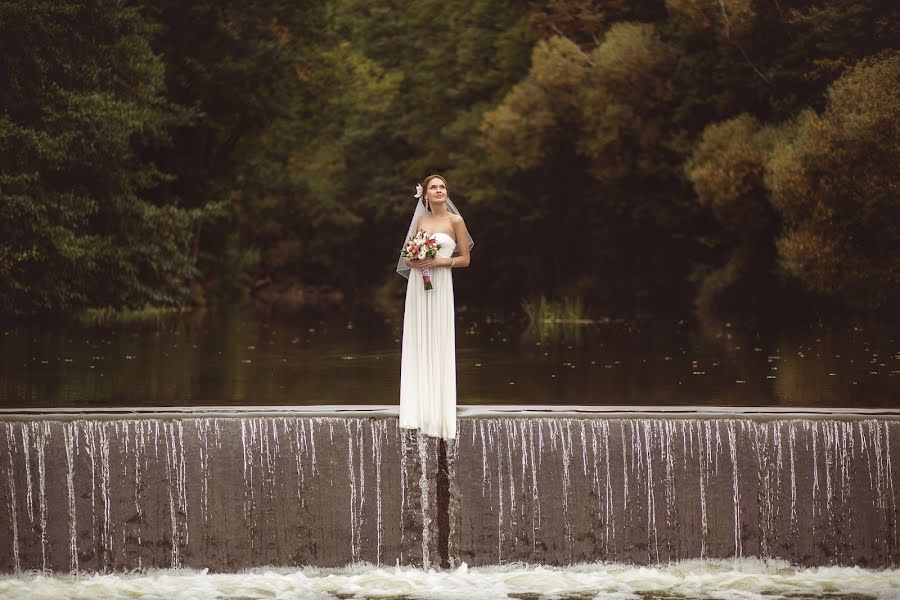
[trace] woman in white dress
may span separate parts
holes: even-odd
[[[407,236],[423,230],[435,238],[440,247],[435,258],[413,260],[402,258],[398,264],[398,273],[408,278],[405,306],[401,360],[400,404],[400,427],[414,429],[424,434],[449,440],[456,438],[456,386],[454,308],[452,269],[469,267],[472,242],[463,219],[449,198],[446,180],[437,174],[425,179],[417,194],[417,205]],[[422,269],[430,271],[432,289],[425,290]]]

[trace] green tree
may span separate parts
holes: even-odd
[[[163,62],[150,46],[155,29],[138,7],[116,3],[48,2],[0,4],[0,151],[0,312],[20,314],[87,306],[131,306],[181,304],[189,298],[190,285],[196,273],[192,258],[192,234],[198,224],[215,213],[215,207],[200,204],[191,210],[164,198],[149,199],[148,191],[171,178],[146,156],[170,143],[169,130],[187,119],[186,111],[165,99]]]

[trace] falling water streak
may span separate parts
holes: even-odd
[[[551,444],[554,448],[558,438],[560,456],[562,461],[562,490],[561,490],[563,509],[564,531],[564,538],[567,552],[571,553],[572,547],[572,528],[569,507],[569,494],[571,487],[570,469],[571,447],[571,437],[567,440],[561,429],[560,423],[554,426],[554,421],[550,421]],[[566,429],[570,437],[570,419],[565,419]]]
[[[492,453],[496,453],[495,449],[496,445],[494,439],[494,430],[496,426],[496,421],[492,421],[486,426],[487,441],[488,447]],[[488,481],[488,495],[493,496],[492,483],[492,470],[488,469],[487,473]],[[502,495],[502,473],[499,473],[497,486],[498,490],[498,495]]]
[[[536,423],[539,428],[541,422],[534,419],[529,419],[527,423],[528,429],[528,447],[531,454],[531,463],[530,461],[533,500],[532,505],[532,548],[536,552],[536,545],[537,531],[541,529],[541,505],[539,493],[537,473],[537,465],[539,458],[535,453],[534,436],[534,427]]]
[[[169,510],[171,530],[171,568],[181,568],[181,545],[189,543],[187,494],[186,493],[186,478],[183,445],[183,425],[180,421],[176,424],[165,422],[163,430],[165,443],[166,457],[167,490],[169,499]],[[179,525],[183,526],[183,538],[180,529]],[[179,524],[179,519],[183,516],[183,523]],[[178,436],[176,439],[176,428]]]
[[[540,470],[542,464],[543,458],[544,448],[543,427],[541,422],[538,422],[538,469]]]
[[[256,549],[255,510],[256,505],[254,479],[254,467],[252,447],[255,435],[255,423],[254,419],[240,418],[241,430],[244,485],[244,519],[250,544],[251,553]]]
[[[499,425],[497,421],[492,421],[488,429],[489,439],[492,449],[496,449],[495,453],[497,458],[497,487],[498,491],[497,495],[499,500],[498,513],[498,563],[502,565],[502,550],[504,542],[504,535],[505,531],[503,518],[504,508],[504,493],[503,470],[502,459],[503,461],[502,444],[502,437],[498,435],[498,439],[496,443],[500,447],[496,448],[494,441],[493,431],[495,427],[499,429]]]
[[[209,459],[208,434],[209,419],[196,419],[192,421],[196,429],[199,443],[199,454],[200,470],[202,474],[201,485],[201,502],[200,507],[202,520],[206,523],[208,522],[208,493]]]
[[[70,571],[75,572],[79,570],[77,535],[77,514],[74,481],[74,456],[77,445],[77,422],[64,423],[63,431],[66,454],[67,476],[68,510],[69,545],[70,555]]]
[[[188,526],[188,505],[187,482],[187,468],[184,438],[184,425],[182,421],[177,422],[179,458],[178,464],[179,514],[184,518],[184,537],[183,541],[185,545],[190,543],[190,530]]]
[[[841,477],[842,494],[841,497],[843,503],[849,505],[851,493],[851,469],[856,455],[855,440],[852,430],[852,424],[848,422],[840,423],[841,427],[842,448]]]
[[[897,546],[898,533],[897,530],[897,512],[896,497],[893,480],[892,455],[890,445],[890,431],[888,422],[883,422],[883,426],[885,441],[886,475],[889,488],[889,496],[891,503],[891,527],[893,534],[893,538],[894,546]]]
[[[308,456],[307,446],[305,438],[306,434],[302,419],[298,418],[294,420],[294,441],[296,456],[295,469],[298,484],[296,489],[297,499],[301,506],[305,506],[302,492],[305,486],[305,471],[303,457],[304,455]]]
[[[274,502],[276,497],[276,461],[279,454],[279,443],[277,429],[277,420],[274,418],[262,420],[264,439],[265,437],[265,449],[264,454],[266,461],[265,481],[269,499]]]
[[[647,514],[648,542],[652,543],[656,563],[659,563],[659,545],[657,525],[652,454],[652,422],[648,420],[640,420],[641,428],[643,432],[643,439],[644,449],[642,454],[646,465],[645,475],[646,479],[647,501]],[[642,448],[638,442],[638,449]]]
[[[737,439],[734,420],[728,420],[728,434],[732,467],[733,482],[734,546],[735,556],[739,557],[743,557],[742,542],[742,528],[740,512],[741,500],[739,484],[739,470],[737,458]]]
[[[614,552],[617,548],[615,522],[613,518],[614,508],[613,499],[613,489],[611,479],[611,459],[610,461],[609,423],[606,419],[601,422],[601,430],[603,434],[603,444],[604,468],[606,476],[605,485],[605,518],[607,531],[606,540],[606,545],[607,555],[609,555],[609,541],[611,536]]]
[[[629,515],[628,509],[629,505],[629,488],[627,456],[628,457],[626,444],[625,425],[625,420],[619,420],[620,430],[620,437],[622,448],[623,483],[623,506],[626,517]],[[623,522],[623,527],[626,525]]]
[[[29,521],[33,526],[35,521],[33,507],[33,492],[31,467],[30,446],[30,436],[28,424],[24,424],[21,428],[23,459],[25,468],[26,488],[26,508]]]
[[[376,565],[382,565],[383,535],[382,500],[382,450],[383,440],[386,436],[386,420],[381,419],[373,422],[372,429],[372,453],[375,462],[376,488],[376,534],[377,538],[376,555]]]
[[[760,532],[760,552],[763,557],[768,557],[770,553],[769,541],[773,531],[773,512],[771,467],[769,461],[769,445],[768,428],[766,424],[748,423],[753,433],[753,444],[756,454],[758,468],[757,473],[757,484],[759,492],[760,512],[759,528]]]
[[[643,431],[643,421],[629,422],[631,434],[632,467],[636,469],[636,477],[637,487],[640,487],[641,481],[645,481],[644,458],[644,442],[642,438],[641,431]]]
[[[490,486],[489,474],[487,462],[487,446],[485,440],[485,423],[483,420],[478,422],[480,435],[482,452],[482,466],[483,470],[482,483],[482,498],[485,498],[486,486]]]
[[[7,455],[8,460],[7,481],[9,492],[9,510],[12,532],[11,546],[12,551],[14,572],[18,573],[21,569],[19,550],[18,521],[17,522],[15,473],[14,468],[15,462],[13,458],[14,436],[14,431],[12,423],[5,423],[6,433]]]
[[[269,475],[271,466],[267,420],[266,418],[254,419],[254,427],[252,430],[255,434],[250,437],[256,442],[254,448],[259,464],[260,502],[261,507],[266,505],[266,497],[271,500],[272,488]]]
[[[772,424],[773,441],[773,445],[775,456],[776,480],[776,489],[780,496],[782,488],[783,462],[783,451],[782,424],[777,422]],[[778,507],[780,510],[780,501]]]
[[[586,478],[587,474],[587,447],[585,425],[585,419],[579,419],[579,427],[581,444],[582,454],[583,474]]]
[[[431,566],[429,545],[430,543],[431,511],[429,505],[429,489],[427,473],[428,456],[427,455],[427,441],[426,436],[421,434],[416,436],[421,473],[420,478],[420,505],[422,517],[422,552],[423,568],[427,569]]]
[[[871,463],[872,461],[871,452],[864,429],[865,424],[862,420],[858,424],[860,449],[860,453],[865,456],[865,460],[867,468],[870,487],[870,492],[875,493],[875,483]]]
[[[457,525],[460,514],[460,492],[456,469],[459,447],[459,436],[447,447],[447,463],[449,486],[448,519],[449,523],[448,540],[447,548],[449,568],[454,570],[460,565],[457,530]]]
[[[886,487],[885,482],[886,476],[884,466],[884,454],[881,437],[881,429],[875,420],[869,422],[869,432],[872,442],[876,467],[876,496],[879,507],[882,511],[886,511],[887,504],[885,498],[884,491]]]
[[[142,525],[144,521],[144,514],[141,501],[141,495],[143,487],[142,482],[143,467],[141,461],[141,456],[146,460],[146,432],[149,427],[146,421],[142,420],[137,422],[135,428],[136,434],[134,458],[135,459],[134,478],[135,483],[134,488],[134,497],[135,509],[137,517],[137,539],[138,547],[142,548]],[[142,554],[138,554],[138,567],[142,569]]]
[[[110,475],[110,456],[109,435],[107,429],[108,423],[97,423],[100,448],[100,493],[103,511],[102,516],[102,526],[101,530],[102,538],[101,548],[102,552],[100,564],[108,568],[113,552],[113,542],[111,518]]]
[[[699,473],[698,477],[699,485],[699,492],[701,511],[701,523],[702,527],[701,538],[701,547],[700,558],[703,559],[706,555],[706,545],[708,533],[707,511],[706,500],[706,485],[708,453],[709,446],[708,442],[710,433],[708,420],[707,422],[697,422],[698,436],[698,459]],[[701,429],[705,429],[705,439],[707,443],[700,439]]]
[[[720,423],[717,419],[714,423],[715,425],[715,437],[716,441],[715,462],[715,472],[718,477],[719,471],[719,457],[721,453],[722,443],[720,427]]]
[[[92,547],[96,549],[97,543],[96,534],[98,527],[96,509],[96,491],[97,487],[96,478],[96,471],[97,459],[95,422],[91,421],[83,421],[86,445],[86,450],[89,458],[91,478],[91,537]]]
[[[401,488],[400,497],[400,539],[399,562],[403,562],[404,556],[403,552],[406,547],[404,517],[407,512],[407,484],[406,475],[408,470],[406,457],[409,445],[410,434],[408,429],[403,428],[399,428],[400,444],[400,484]]]
[[[596,429],[596,420],[591,420],[591,446],[593,459],[592,462],[592,492],[596,495],[597,501],[597,511],[598,515],[604,514],[604,554],[608,556],[608,522],[607,517],[604,513],[604,500],[601,498],[600,487],[599,466],[600,462]]]
[[[840,490],[840,514],[834,518],[847,533],[843,538],[847,548],[852,548],[853,542],[852,533],[854,529],[852,508],[850,503],[851,489],[850,474],[854,451],[853,444],[852,427],[850,423],[842,422],[833,422],[837,444],[838,470],[839,468],[838,478]]]
[[[117,478],[120,482],[124,482],[128,480],[128,473],[129,465],[126,459],[129,455],[129,421],[114,421],[114,439],[120,440],[120,460],[116,463],[122,467],[122,472],[120,477],[117,473]],[[127,530],[124,526],[119,529],[121,536],[121,546],[126,549],[127,543]]]
[[[515,479],[513,471],[514,469],[512,455],[512,448],[514,440],[513,432],[515,431],[514,425],[511,419],[504,419],[502,423],[506,441],[508,477],[509,483],[509,502],[510,524],[509,526],[513,533],[514,542],[518,542],[515,499]],[[503,493],[502,486],[501,493]]]
[[[816,514],[822,512],[817,510],[818,506],[819,486],[818,449],[818,428],[815,423],[805,420],[803,423],[804,428],[807,432],[811,432],[812,444],[812,455],[813,465],[812,470],[813,478],[811,494],[811,504],[812,516],[811,523],[813,538],[815,538],[816,526]]]
[[[790,461],[791,491],[791,529],[792,533],[796,534],[798,525],[797,512],[797,495],[796,476],[795,459],[796,429],[794,423],[790,422],[788,425],[788,442]]]
[[[45,573],[48,569],[47,560],[48,541],[47,536],[47,506],[46,483],[46,457],[45,457],[47,441],[50,436],[50,424],[46,421],[41,421],[40,423],[31,423],[36,433],[35,437],[37,456],[39,505],[41,541],[42,569]]]
[[[359,562],[359,527],[357,509],[357,498],[356,477],[354,467],[354,437],[351,430],[351,424],[350,420],[344,420],[344,426],[346,430],[348,445],[348,453],[347,458],[350,489],[350,496],[349,494],[350,506],[351,556],[352,562]]]
[[[675,431],[676,426],[674,421],[668,420],[662,422],[660,426],[662,437],[661,446],[665,451],[666,513],[666,527],[671,530],[677,526],[676,484],[675,471],[674,445]]]
[[[521,452],[521,468],[520,487],[523,500],[526,496],[525,492],[525,488],[528,470],[528,466],[531,461],[529,454],[529,449],[526,443],[526,432],[527,423],[522,419],[518,419],[513,422],[515,433]],[[520,515],[524,523],[526,518],[525,511],[525,503],[524,499],[520,504]],[[533,513],[533,501],[532,503],[532,515]],[[535,540],[532,534],[532,542]]]
[[[826,495],[825,502],[826,530],[833,531],[834,526],[832,509],[833,507],[833,497],[832,470],[834,466],[834,448],[836,441],[833,437],[829,423],[823,423],[822,428],[823,446],[825,462]]]
[[[365,521],[364,514],[364,508],[367,495],[365,487],[365,465],[364,442],[364,423],[362,419],[354,419],[356,425],[356,429],[359,469],[359,490],[357,512],[357,525],[358,529],[357,536],[358,554],[360,551],[361,530]]]

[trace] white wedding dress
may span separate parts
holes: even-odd
[[[414,429],[430,436],[452,439],[456,438],[456,379],[455,356],[454,301],[451,267],[431,267],[430,271],[433,289],[425,291],[421,269],[410,269],[405,302],[401,362],[400,403],[400,427]],[[436,256],[449,259],[457,246],[448,234],[438,232],[435,236],[440,246]]]

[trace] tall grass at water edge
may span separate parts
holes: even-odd
[[[529,320],[527,334],[542,341],[558,339],[565,339],[575,341],[580,337],[581,326],[593,322],[587,316],[586,310],[582,298],[572,298],[568,297],[558,300],[552,300],[542,296],[523,299],[522,308]]]

